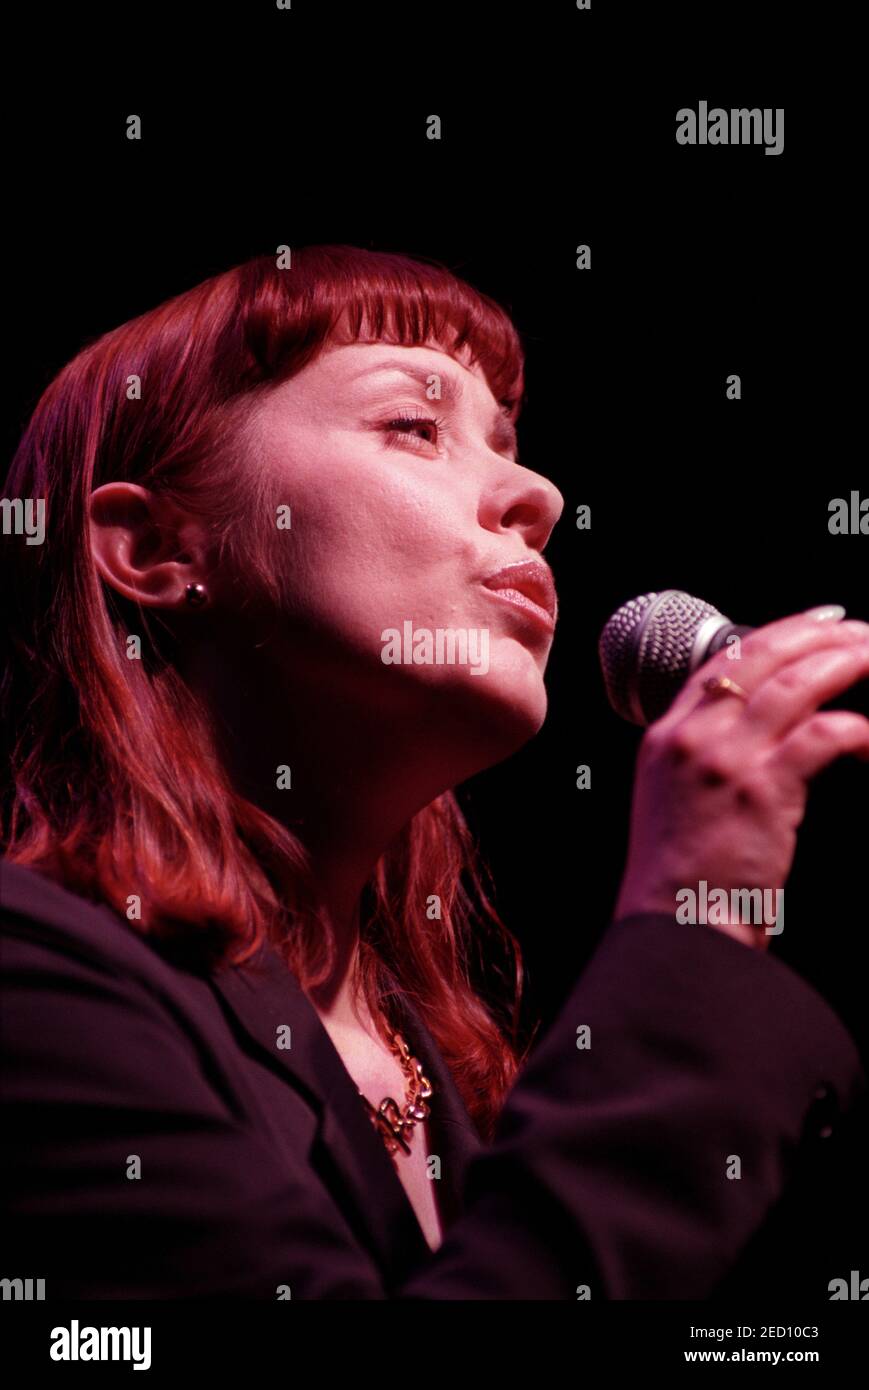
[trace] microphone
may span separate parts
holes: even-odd
[[[734,637],[743,637],[755,629],[735,624],[712,605],[683,591],[670,590],[645,594],[626,603],[611,616],[600,635],[598,651],[609,702],[620,717],[643,727],[653,722],[665,712],[690,674]]]

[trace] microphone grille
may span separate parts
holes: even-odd
[[[649,593],[629,601],[613,614],[602,631],[598,648],[605,686],[611,705],[626,720],[643,726],[654,721],[667,709],[691,670],[691,660],[698,633],[708,617],[723,617],[712,604],[681,591],[669,590]]]

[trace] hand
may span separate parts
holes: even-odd
[[[677,913],[677,892],[706,881],[709,889],[748,889],[782,889],[793,862],[797,829],[805,813],[808,779],[848,752],[869,759],[869,720],[855,712],[817,709],[869,674],[869,624],[859,621],[818,621],[799,613],[756,630],[741,640],[741,657],[733,661],[724,648],[692,674],[667,712],[647,729],[638,753],[632,806],[628,858],[614,915],[615,920],[637,912]],[[765,949],[771,938],[763,925],[731,920],[717,928],[750,945]],[[748,701],[728,693],[715,698],[703,690],[703,682],[713,675],[729,676],[747,692]]]

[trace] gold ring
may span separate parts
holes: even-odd
[[[719,675],[706,678],[703,683],[703,687],[709,694],[716,696],[727,694],[733,694],[746,701],[749,699],[747,692],[739,685],[728,677]]]

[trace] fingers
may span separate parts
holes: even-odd
[[[817,713],[803,722],[779,743],[769,760],[771,767],[785,771],[801,782],[808,780],[844,754],[855,754],[869,761],[869,719],[851,711],[826,711]]]
[[[862,643],[837,649],[833,647],[817,650],[778,669],[756,689],[744,708],[745,720],[766,738],[775,739],[781,738],[821,706],[842,693],[858,681],[869,676],[869,637]]]
[[[818,622],[800,613],[764,626],[741,640],[739,658],[734,660],[725,649],[719,652],[690,676],[668,711],[656,722],[663,733],[668,726],[681,723],[687,716],[710,736],[729,727],[744,712],[744,702],[732,696],[711,700],[703,689],[703,682],[711,676],[728,675],[745,689],[750,697],[777,670],[806,656],[828,648],[849,651],[869,641],[869,624],[856,620]]]
[[[696,673],[731,675],[750,693],[780,667],[825,647],[845,648],[869,641],[869,624],[858,620],[829,621],[819,622],[798,614],[767,625],[751,633],[741,641],[741,656],[736,661],[729,659],[726,651],[718,653]],[[711,666],[723,658],[713,672]]]

